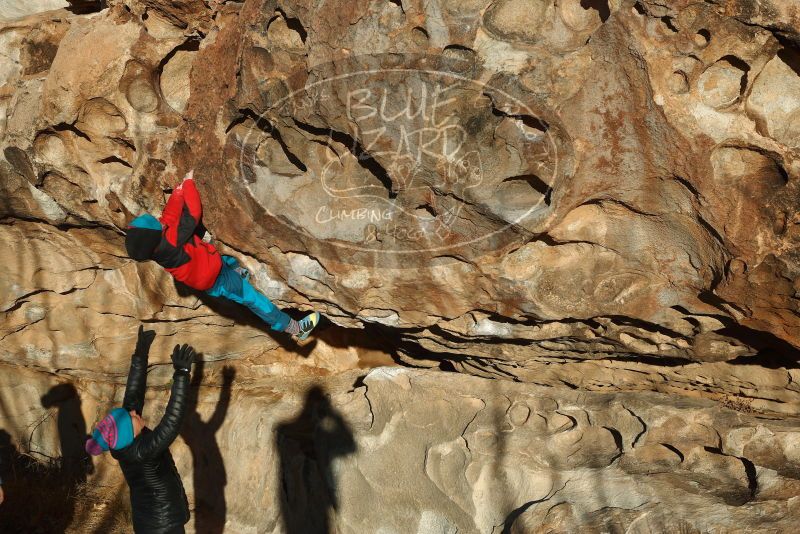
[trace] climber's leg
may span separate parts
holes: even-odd
[[[239,264],[237,259],[235,257],[227,255],[222,255],[222,261],[227,265],[232,268],[236,268]]]
[[[223,255],[222,258],[223,262],[230,267],[245,280],[249,280],[250,274],[248,270],[244,267],[240,266],[237,259],[233,256]]]
[[[243,292],[243,304],[249,308],[264,321],[271,325],[272,329],[278,331],[284,331],[290,321],[290,317],[274,305],[270,300],[251,285],[248,280],[240,279],[242,280]],[[237,272],[235,276],[240,276]]]
[[[258,291],[234,269],[238,264],[235,259],[229,256],[223,256],[223,264],[219,275],[213,287],[206,292],[210,295],[216,297],[223,297],[248,307],[252,311],[275,331],[284,331],[291,321],[290,317],[279,309],[265,296]]]

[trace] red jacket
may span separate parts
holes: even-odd
[[[201,200],[193,180],[187,179],[175,189],[167,202],[160,219],[163,229],[162,238],[154,253],[153,259],[179,281],[192,288],[199,290],[208,290],[213,286],[221,269],[222,263],[221,256],[214,246],[203,241],[196,233],[202,214]]]

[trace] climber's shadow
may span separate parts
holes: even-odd
[[[242,325],[249,326],[263,331],[268,335],[286,351],[295,353],[303,357],[308,357],[316,345],[316,339],[312,339],[307,343],[300,345],[290,338],[289,334],[274,331],[246,307],[240,305],[222,298],[215,298],[201,291],[195,290],[173,279],[177,293],[181,296],[194,296],[215,313],[228,318]],[[307,312],[291,309],[284,309],[283,311],[296,320],[302,318]],[[324,327],[321,323],[315,330]]]
[[[42,407],[48,409],[57,408],[57,426],[61,451],[60,464],[60,469],[64,479],[76,485],[86,482],[87,477],[93,470],[93,465],[89,456],[84,450],[84,446],[87,435],[87,426],[81,408],[81,402],[79,394],[73,384],[63,383],[52,387],[48,392],[41,397]]]
[[[180,435],[191,450],[193,469],[193,486],[195,498],[194,520],[196,533],[201,534],[221,534],[224,530],[227,512],[225,496],[225,487],[227,483],[227,476],[224,462],[216,436],[224,421],[230,404],[232,386],[236,371],[230,366],[223,367],[223,382],[218,401],[213,413],[207,421],[203,420],[198,411],[198,401],[205,363],[198,356],[195,366],[185,420]]]
[[[341,415],[333,407],[321,388],[315,385],[307,393],[302,411],[295,419],[279,424],[276,433],[276,445],[280,459],[280,470],[279,490],[283,523],[287,534],[328,534],[331,530],[329,523],[329,511],[338,509],[335,474],[331,465],[334,459],[352,454],[356,451],[356,444],[350,427]]]
[[[0,478],[3,482],[4,490],[4,504],[0,504],[0,525],[13,525],[17,518],[12,516],[10,512],[14,510],[9,508],[8,503],[16,501],[15,486],[16,473],[20,455],[13,443],[10,434],[4,429],[0,429]]]
[[[14,473],[19,454],[11,439],[11,435],[4,429],[0,429],[0,477],[6,485],[15,478]],[[0,506],[0,518],[2,513],[3,508]]]
[[[86,439],[86,423],[82,413],[80,396],[74,385],[65,383],[54,386],[41,397],[41,403],[44,408],[57,410],[56,419],[61,456],[43,459],[41,454],[20,453],[12,442],[10,434],[4,430],[0,430],[0,476],[2,476],[5,499],[0,508],[0,532],[64,532],[73,523],[78,490],[93,470],[92,463],[83,447]]]

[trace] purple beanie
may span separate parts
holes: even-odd
[[[115,408],[105,417],[99,422],[92,433],[92,437],[86,441],[85,450],[92,455],[98,455],[110,449],[118,450],[126,447],[132,443],[134,438],[133,433],[133,425],[129,412],[121,408]]]

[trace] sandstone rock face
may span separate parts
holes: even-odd
[[[157,331],[150,381],[158,388],[169,379],[168,351],[175,342],[193,342],[204,352],[206,385],[220,384],[223,365],[235,369],[234,403],[216,437],[227,471],[225,519],[231,532],[298,532],[304,519],[344,532],[670,531],[757,528],[784,530],[797,515],[796,419],[800,404],[800,159],[800,11],[778,0],[709,2],[632,0],[362,1],[352,3],[255,0],[240,2],[114,0],[63,4],[42,2],[8,4],[0,14],[0,149],[0,242],[6,252],[0,268],[0,364],[4,368],[0,425],[19,443],[48,457],[60,456],[57,423],[34,426],[48,409],[39,400],[58,379],[85,400],[78,410],[89,425],[120,395],[139,323]],[[309,345],[298,348],[239,309],[176,286],[159,267],[125,258],[123,228],[145,209],[157,215],[180,177],[192,167],[203,199],[205,225],[221,249],[240,258],[258,287],[281,307],[321,310],[334,324]],[[295,420],[312,382],[328,392],[308,394],[312,408],[337,414],[309,435],[308,420]],[[382,369],[364,376],[357,369],[395,363],[460,372],[474,377]],[[197,423],[178,446],[182,474],[195,472],[186,443],[201,434]],[[198,406],[210,417],[219,390],[203,387]],[[331,512],[310,518],[291,515],[312,502]],[[193,503],[214,522],[222,516],[219,501],[202,504]],[[349,429],[322,448],[327,424]],[[92,476],[117,482],[110,462]],[[256,460],[240,460],[240,438]]]
[[[11,21],[41,12],[46,11],[55,10],[67,7],[70,3],[66,0],[9,0],[0,5],[0,21]]]
[[[201,397],[172,450],[197,518],[188,525],[202,532],[221,522],[227,532],[576,532],[634,532],[707,531],[791,532],[798,517],[799,432],[796,419],[778,420],[740,413],[703,400],[682,400],[651,393],[589,393],[387,366],[362,374],[350,370],[327,381],[325,388],[309,387],[308,380],[257,378],[245,367],[232,392],[226,388],[221,365],[207,365]],[[64,451],[47,436],[58,435],[59,416],[71,403],[90,418],[123,394],[106,383],[78,380],[79,396],[46,410],[35,409],[42,391],[58,391],[55,379],[21,369],[17,384],[4,372],[0,384],[4,399],[16,399],[5,406],[7,417],[17,425],[33,427],[32,439],[38,455],[59,455]],[[108,457],[96,463],[92,477],[101,483],[119,485],[119,470]],[[145,418],[153,421],[166,402],[166,389],[151,387]]]

